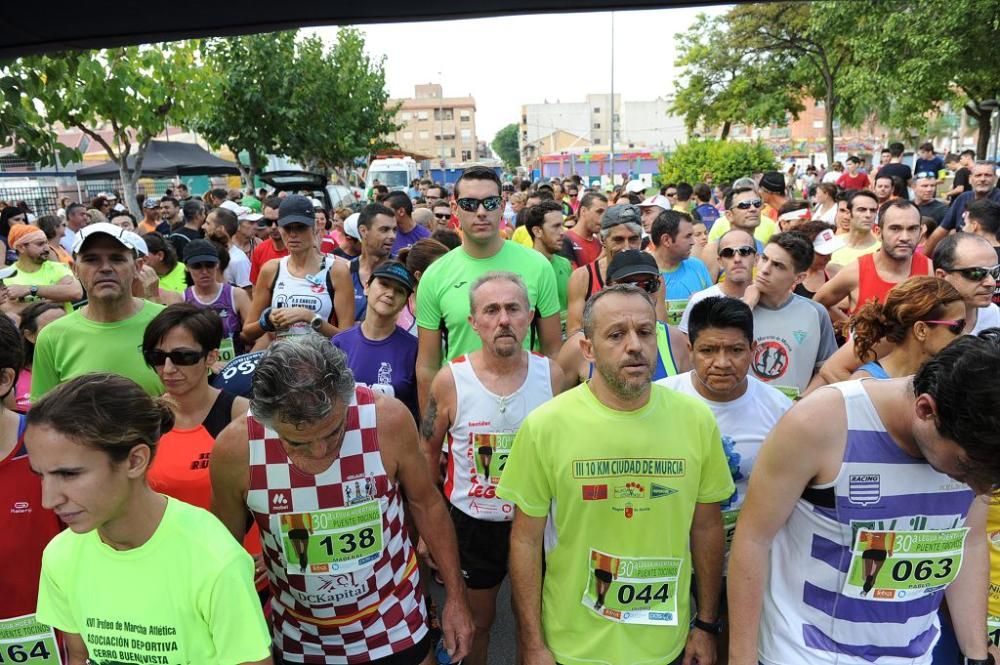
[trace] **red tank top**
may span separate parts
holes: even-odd
[[[866,254],[859,257],[859,275],[858,298],[854,311],[855,312],[872,299],[876,299],[879,303],[884,303],[890,290],[899,284],[884,281],[879,275],[875,265],[874,258],[875,254]],[[911,261],[911,269],[909,277],[929,275],[928,262],[925,256],[919,252],[915,252]]]
[[[404,522],[403,500],[397,483],[391,483],[382,462],[378,439],[374,396],[370,388],[358,386],[347,411],[345,433],[339,454],[327,470],[313,476],[292,465],[277,434],[249,415],[250,484],[246,502],[261,531],[264,556],[272,592],[272,622],[277,655],[286,662],[336,664],[367,663],[413,647],[427,634],[427,620],[413,546]]]
[[[594,295],[603,289],[604,285],[604,279],[600,272],[598,265],[599,263],[599,258],[587,264],[588,276],[588,298]]]

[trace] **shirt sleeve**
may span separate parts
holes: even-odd
[[[439,280],[438,275],[440,271],[433,270],[433,264],[422,277],[420,287],[417,291],[416,304],[417,313],[416,320],[418,327],[430,330],[439,330],[442,317],[437,285]]]
[[[251,266],[250,261],[240,261],[230,264],[229,268],[231,281],[233,285],[239,288],[243,288],[252,284],[250,276]]]
[[[63,586],[63,580],[59,578],[59,574],[67,570],[63,562],[53,561],[56,556],[51,546],[43,552],[41,576],[40,577],[36,612],[38,621],[67,633],[80,634],[81,630],[73,618],[66,592]]]
[[[535,306],[541,318],[558,314],[561,310],[558,294],[555,273],[551,264],[543,259],[540,254],[535,253],[537,257],[542,259],[538,273],[537,296]]]
[[[249,278],[251,283],[255,286],[262,266],[262,252],[260,251],[263,244],[263,242],[253,249],[251,257]]]
[[[261,609],[260,601],[253,584],[254,565],[251,555],[240,549],[234,557],[219,568],[203,601],[202,611],[209,629],[219,663],[243,663],[263,660],[270,655],[271,637]]]
[[[719,218],[714,222],[708,236],[709,243],[719,240],[730,228],[730,223],[727,217],[722,213]]]
[[[567,233],[563,238],[559,252],[559,255],[569,260],[574,269],[577,267],[575,253],[573,247],[573,242]]]
[[[815,301],[809,300],[810,303],[816,306],[819,325],[820,341],[815,366],[817,369],[831,356],[837,351],[838,347],[836,341],[835,333],[828,313]]]
[[[701,471],[697,503],[714,503],[724,501],[731,497],[735,489],[722,442],[721,434],[713,419],[711,428],[704,428],[708,438],[703,440],[703,445],[706,452]]]
[[[52,332],[43,328],[38,336],[34,350],[31,377],[31,402],[35,403],[40,399],[60,381],[54,363],[54,353],[52,337]]]
[[[965,210],[968,197],[966,192],[958,196],[953,202],[949,208],[942,221],[940,227],[950,231],[956,229],[958,220],[960,216]]]
[[[496,491],[497,496],[505,500],[513,502],[523,512],[532,517],[544,517],[549,513],[550,504],[554,494],[545,470],[550,466],[541,457],[541,437],[534,424],[530,414],[522,424],[515,438],[512,448]]]
[[[696,261],[694,265],[696,274],[701,284],[701,290],[709,288],[712,284],[711,276],[705,263],[701,259],[695,258]]]

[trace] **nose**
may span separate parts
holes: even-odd
[[[64,503],[65,499],[58,479],[52,476],[42,476],[42,505],[45,510],[54,510]]]

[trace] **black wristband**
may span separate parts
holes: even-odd
[[[721,619],[711,623],[702,621],[696,617],[692,623],[692,627],[699,629],[712,635],[720,635],[723,629],[723,624]]]

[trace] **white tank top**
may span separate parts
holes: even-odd
[[[534,409],[552,398],[549,360],[545,357],[530,352],[527,373],[524,383],[510,395],[500,396],[488,391],[478,379],[466,355],[450,361],[456,389],[456,414],[448,435],[449,454],[445,488],[445,493],[452,505],[475,519],[498,522],[513,520],[513,505],[496,497],[495,492],[517,431],[525,417]]]
[[[271,308],[291,307],[303,307],[312,311],[322,317],[324,321],[329,321],[333,310],[332,294],[328,290],[328,272],[332,263],[324,254],[320,269],[316,274],[303,277],[296,277],[289,272],[287,263],[290,257],[282,257],[279,261],[279,267],[272,292]],[[291,328],[279,332],[279,334],[301,334],[313,331],[308,322],[295,323]]]

